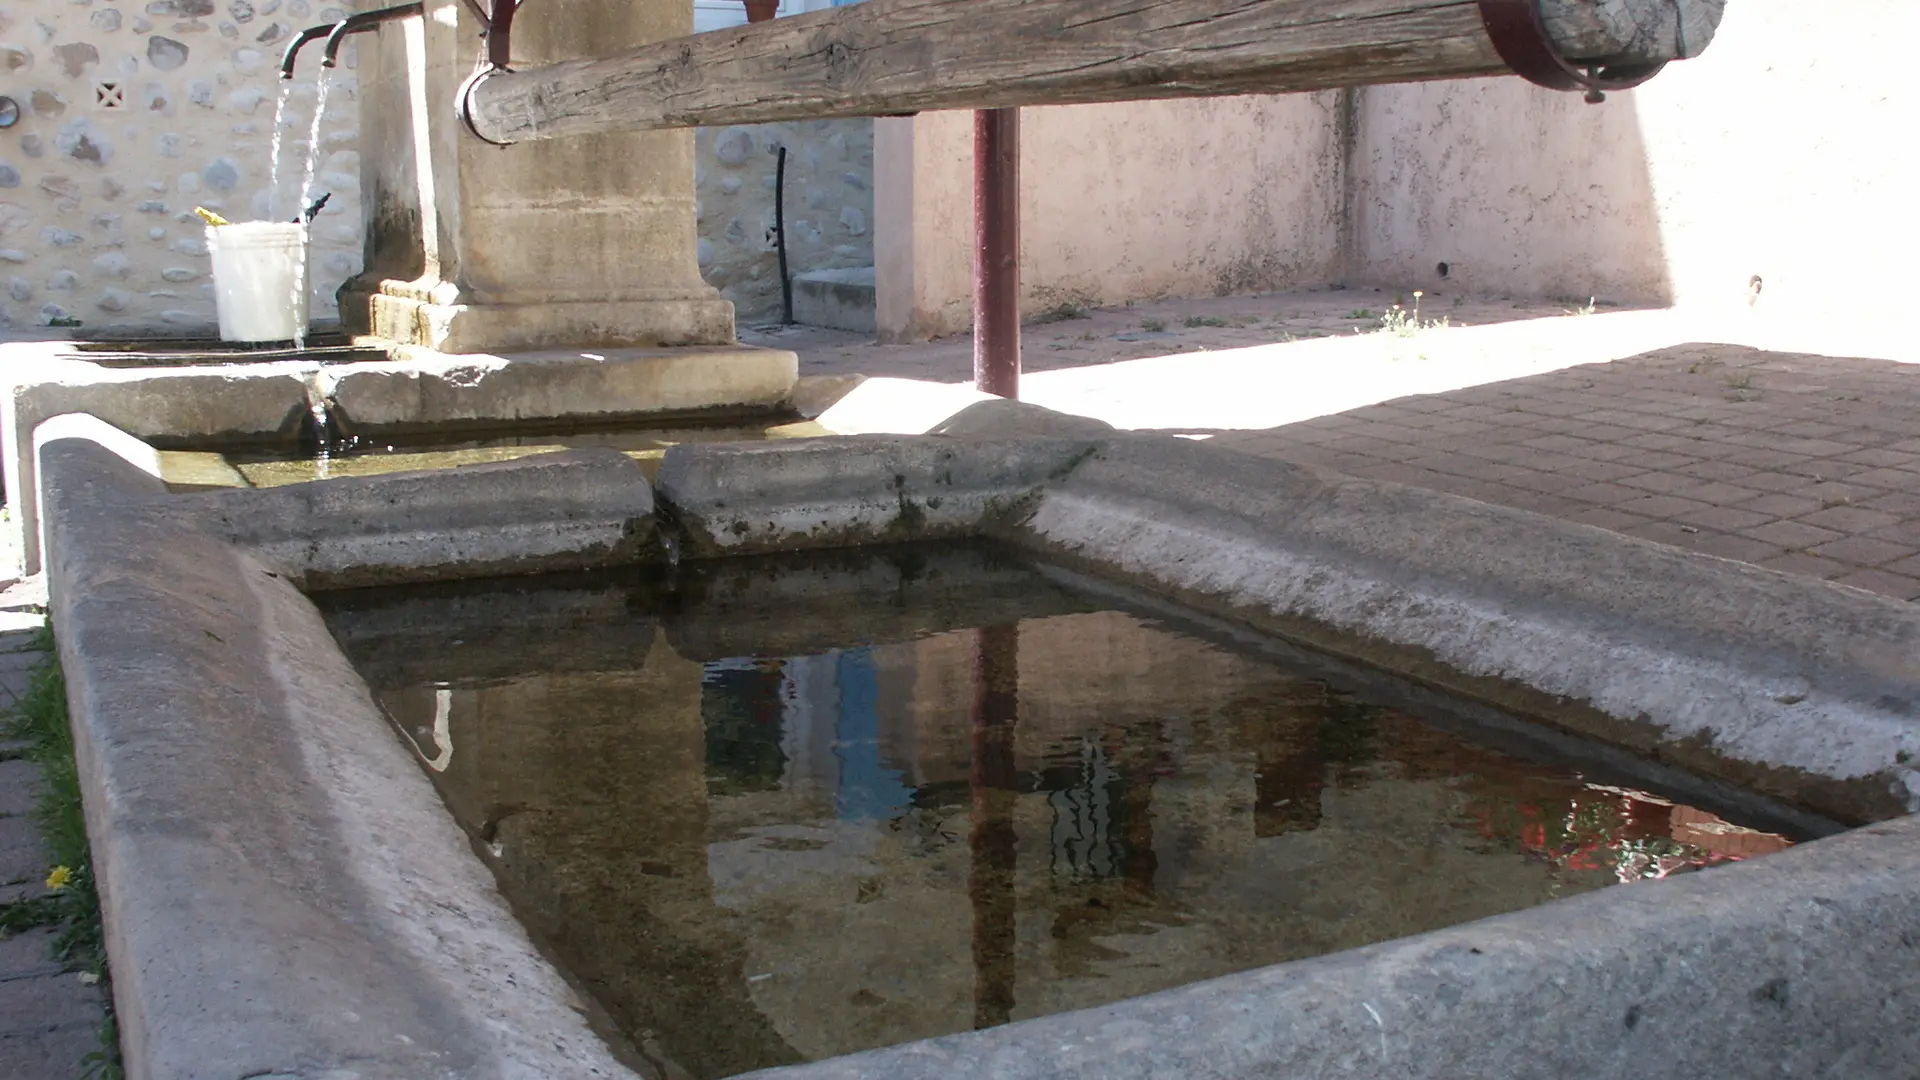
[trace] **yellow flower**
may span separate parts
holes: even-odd
[[[58,890],[67,886],[72,878],[72,871],[67,867],[63,865],[54,868],[46,879],[46,887],[50,890]]]

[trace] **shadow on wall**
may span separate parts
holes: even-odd
[[[1605,104],[1589,105],[1578,94],[1551,92],[1512,77],[1363,88],[1350,92],[1343,242],[1344,266],[1354,280],[1431,290],[1553,298],[1573,303],[1667,304],[1674,300],[1657,203],[1637,111],[1630,94],[1614,94]]]

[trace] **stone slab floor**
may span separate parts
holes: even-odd
[[[0,938],[0,1079],[65,1080],[82,1076],[84,1056],[98,1049],[104,1014],[101,988],[84,984],[50,955],[52,929],[42,928]],[[0,903],[42,894],[49,867],[31,813],[39,785],[38,766],[16,757],[20,748],[0,741]],[[47,655],[30,649],[41,616],[0,609],[0,704],[9,705],[26,691],[29,674]]]
[[[1364,477],[1414,484],[1911,600],[1920,599],[1920,349],[1890,328],[1787,319],[1744,307],[1718,313],[1590,312],[1555,304],[1423,297],[1422,322],[1444,315],[1450,323],[1401,334],[1381,328],[1380,315],[1396,298],[1379,292],[1345,291],[1155,303],[1032,325],[1025,333],[1023,399],[1134,429],[1159,429]],[[804,375],[869,374],[962,382],[971,377],[971,342],[965,336],[918,345],[878,346],[840,332],[788,327],[743,336],[798,351]]]

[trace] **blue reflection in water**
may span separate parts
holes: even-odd
[[[834,660],[840,699],[834,752],[841,764],[836,795],[836,812],[840,821],[890,819],[900,815],[910,804],[912,790],[903,780],[903,771],[882,764],[879,741],[880,724],[878,671],[871,648],[857,648],[840,652]]]

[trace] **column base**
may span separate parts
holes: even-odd
[[[513,304],[446,302],[456,290],[446,285],[426,286],[419,282],[355,280],[339,289],[341,319],[346,331],[449,353],[505,353],[555,348],[705,345],[730,345],[736,341],[733,304],[714,295]]]

